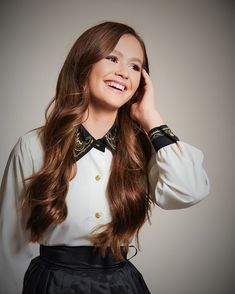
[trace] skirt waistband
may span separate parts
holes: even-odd
[[[110,248],[108,248],[104,257],[102,257],[97,247],[91,246],[52,246],[40,245],[40,257],[43,261],[54,265],[84,268],[93,268],[112,267],[119,266],[127,261],[127,254],[121,246],[121,251],[123,256],[125,260],[117,260],[114,256]],[[135,247],[136,251],[135,254],[131,258],[137,254],[137,250]],[[130,245],[128,247],[134,247],[136,246]]]

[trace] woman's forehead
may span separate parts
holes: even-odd
[[[125,34],[120,38],[118,42],[114,48],[112,52],[116,54],[131,60],[140,62],[141,64],[143,63],[144,55],[143,49],[139,41],[133,36],[129,34]]]

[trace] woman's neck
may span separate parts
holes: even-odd
[[[89,109],[84,116],[85,121],[82,124],[92,136],[96,139],[102,138],[108,131],[113,125],[115,121],[117,115],[117,111],[113,111],[113,112],[102,110],[98,111],[94,111],[90,106]]]

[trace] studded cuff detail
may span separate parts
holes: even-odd
[[[153,145],[156,152],[163,147],[167,146],[167,145],[175,143],[177,141],[179,141],[179,139],[171,130],[166,124],[160,126],[152,128],[148,133],[150,139]]]

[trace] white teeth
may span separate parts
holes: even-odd
[[[105,83],[109,86],[111,86],[117,88],[122,91],[124,91],[125,88],[126,87],[118,83],[112,81],[108,81]]]

